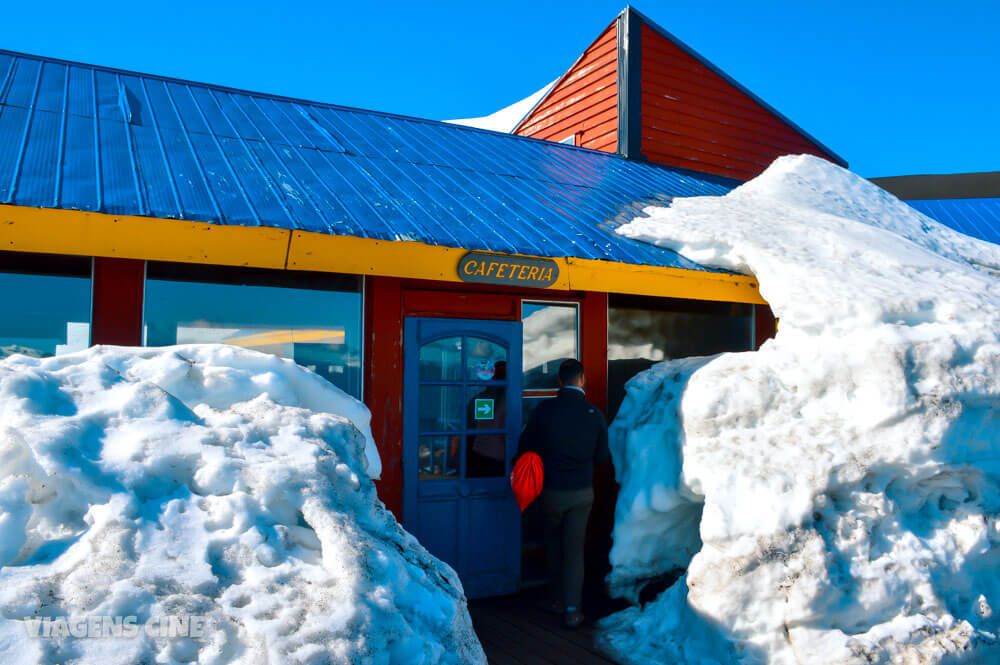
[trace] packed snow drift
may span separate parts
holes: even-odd
[[[486,116],[473,118],[444,120],[449,123],[508,133],[512,132],[518,124],[552,88],[557,81],[554,80],[529,96]]]
[[[181,663],[219,664],[306,663],[485,663],[457,576],[402,530],[378,499],[368,473],[377,459],[370,437],[366,407],[322,379],[287,360],[229,346],[193,345],[154,349],[101,347],[45,360],[15,355],[0,362],[0,662],[6,665]]]
[[[625,663],[814,665],[892,663],[997,663],[1000,601],[1000,248],[963,236],[922,215],[874,185],[819,158],[796,156],[778,159],[766,172],[723,197],[678,199],[669,208],[655,207],[620,231],[626,235],[674,249],[703,264],[754,274],[779,321],[777,336],[758,351],[665,362],[634,378],[610,433],[620,487],[609,585],[633,600],[647,581],[683,568],[686,574],[653,601],[607,618],[602,641]]]

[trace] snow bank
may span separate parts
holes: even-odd
[[[622,489],[618,502],[609,584],[621,594],[635,598],[644,581],[684,567],[687,574],[650,604],[609,617],[603,624],[605,643],[628,663],[814,664],[1000,662],[996,638],[1000,617],[1000,248],[963,236],[922,215],[865,180],[815,157],[797,156],[778,159],[764,174],[723,197],[680,199],[622,228],[623,234],[675,249],[698,262],[752,273],[780,321],[778,335],[757,353],[738,353],[661,363],[633,379],[612,431],[612,452]]]
[[[527,97],[486,116],[474,118],[446,120],[443,122],[508,133],[512,132],[517,125],[550,90],[556,81],[552,81],[544,87]]]
[[[92,663],[99,665],[147,663],[453,663],[486,662],[473,631],[457,576],[404,532],[378,500],[364,468],[368,414],[364,406],[290,361],[226,345],[194,345],[158,349],[96,348],[45,360],[16,355],[0,362],[0,663]]]

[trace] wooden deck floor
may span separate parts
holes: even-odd
[[[520,595],[469,601],[469,609],[473,623],[488,659],[489,665],[618,665],[600,652],[594,645],[592,625],[588,622],[578,630],[563,629],[560,617],[547,614],[535,606],[538,594],[526,591]]]

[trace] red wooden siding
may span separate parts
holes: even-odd
[[[617,81],[618,54],[616,20],[597,38],[571,68],[513,132],[518,134],[557,142],[576,134],[576,145],[611,152],[617,151],[618,116]]]
[[[604,593],[603,581],[610,569],[609,556],[612,544],[612,534],[618,489],[612,465],[595,467],[593,481],[595,499],[587,526],[585,546],[585,586],[600,598]],[[583,299],[580,316],[581,338],[581,361],[585,367],[587,400],[607,414],[608,324],[608,294],[588,292]]]
[[[400,279],[385,277],[367,277],[365,288],[365,366],[367,370],[365,378],[364,400],[372,414],[372,433],[377,445],[382,464],[382,475],[376,486],[379,497],[398,520],[402,520],[403,488],[402,455],[403,421],[402,404],[403,362],[401,288]]]
[[[644,23],[641,30],[642,154],[651,162],[744,180],[755,177],[777,157],[786,154],[807,153],[831,158],[812,142],[771,112],[665,37]]]
[[[92,344],[139,346],[142,342],[142,322],[145,264],[142,260],[96,257],[93,264]]]

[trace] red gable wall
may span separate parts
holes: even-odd
[[[777,157],[786,154],[809,153],[837,161],[793,128],[671,41],[643,23],[641,30],[641,123],[642,127],[641,152],[651,162],[744,180],[757,176]]]
[[[572,67],[518,126],[513,133],[557,142],[576,134],[576,145],[612,152],[617,151],[617,45],[616,20],[592,43]]]

